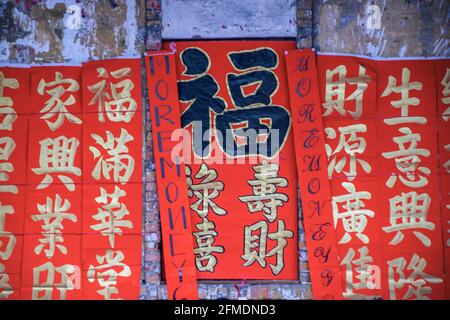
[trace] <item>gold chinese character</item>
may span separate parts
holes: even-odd
[[[443,164],[443,168],[448,172],[446,173],[450,173],[450,159],[448,160]],[[448,144],[444,146],[445,151],[450,153],[450,144]]]
[[[89,101],[89,105],[93,105],[97,104],[98,108],[98,120],[101,122],[105,122],[105,112],[108,119],[113,122],[130,122],[137,108],[137,103],[131,96],[131,92],[135,86],[131,79],[124,79],[116,83],[109,82],[110,89],[110,93],[108,92],[106,79],[110,77],[105,68],[97,68],[98,77],[105,78],[93,85],[88,86],[88,90],[94,94],[93,98]],[[116,70],[110,73],[114,79],[120,79],[131,75],[131,69],[128,67]]]
[[[396,234],[389,244],[394,246],[403,240],[404,234],[400,231],[408,229],[424,229],[432,231],[435,229],[435,225],[427,220],[428,210],[430,205],[431,199],[429,195],[425,193],[419,194],[412,192],[406,193],[402,192],[401,196],[396,196],[390,199],[390,226],[382,228],[386,232],[396,232]],[[427,247],[431,247],[431,240],[423,233],[416,230],[412,233]]]
[[[432,288],[425,284],[430,283],[435,284],[444,282],[443,280],[435,276],[424,273],[427,263],[425,259],[414,253],[408,265],[405,259],[402,257],[397,258],[388,262],[389,269],[388,272],[388,278],[390,297],[391,300],[397,300],[397,294],[396,290],[403,288],[406,284],[408,289],[402,299],[406,299],[415,298],[415,300],[429,300],[428,294],[432,294]],[[411,272],[409,276],[405,277],[407,271]],[[394,276],[398,274],[398,279]]]
[[[51,96],[46,102],[44,107],[40,111],[41,114],[45,114],[40,118],[45,120],[50,129],[54,131],[61,127],[66,117],[69,122],[76,124],[80,124],[83,122],[68,111],[67,107],[75,104],[76,100],[71,93],[66,100],[62,101],[62,96],[67,92],[77,92],[79,89],[79,85],[76,80],[68,78],[64,78],[61,72],[55,72],[55,80],[47,82],[43,79],[40,80],[38,85],[37,92],[41,95],[47,94]],[[50,120],[56,117],[54,121]]]
[[[446,243],[449,248],[450,246],[450,237],[448,238]],[[450,232],[450,228],[448,229],[447,230],[447,236],[449,236]],[[446,208],[449,209],[450,209],[450,205],[447,205]],[[449,226],[450,224],[450,220],[446,222],[448,223]]]
[[[445,105],[449,105],[450,104],[450,68],[447,68],[444,77],[441,81],[442,87],[443,87],[442,91],[442,95],[443,95],[442,101]],[[450,116],[450,106],[447,107],[447,108],[442,115],[443,119],[447,122],[449,120]]]
[[[373,296],[363,296],[354,292],[354,290],[358,290],[367,289],[371,290],[376,289],[376,279],[372,271],[374,271],[371,264],[373,262],[373,258],[369,254],[369,249],[365,246],[358,249],[359,256],[357,259],[355,250],[351,247],[345,256],[342,260],[341,265],[346,267],[346,271],[345,275],[346,279],[346,289],[343,295],[345,298],[354,299],[359,299],[363,298],[366,299],[373,298]],[[354,282],[354,271],[356,271],[356,278],[358,282]]]
[[[331,159],[328,166],[328,175],[331,179],[334,171],[341,173],[342,170],[349,181],[353,181],[357,175],[356,166],[358,162],[366,173],[370,173],[372,168],[368,162],[361,159],[357,159],[356,155],[364,152],[366,148],[366,140],[362,137],[357,137],[357,133],[364,133],[368,130],[365,124],[357,124],[344,127],[339,127],[338,130],[340,133],[339,142],[335,150],[333,151],[330,145],[326,143],[325,147],[328,158]],[[324,129],[327,135],[327,139],[336,139],[336,132],[333,128],[329,127]],[[349,157],[348,162],[349,171],[343,171],[346,165],[347,163],[347,157],[345,156],[338,160],[337,157],[337,153],[341,152],[343,149]]]
[[[217,263],[217,259],[214,255],[214,253],[223,253],[225,249],[221,246],[214,246],[213,244],[217,235],[214,223],[204,218],[202,223],[195,224],[198,231],[193,233],[196,239],[197,246],[194,250],[197,268],[199,271],[203,271],[214,272],[214,269]]]
[[[123,218],[130,214],[125,204],[121,203],[119,199],[127,194],[117,186],[115,186],[114,192],[109,195],[104,188],[100,188],[101,195],[95,198],[96,202],[102,205],[97,214],[93,215],[93,219],[100,222],[98,224],[92,225],[89,227],[95,231],[99,231],[104,236],[108,236],[111,247],[114,248],[115,234],[123,235],[122,228],[132,229],[134,224],[130,221]]]
[[[4,88],[16,89],[20,88],[17,79],[9,78],[5,78],[4,74],[0,70],[0,116],[4,117],[0,124],[0,130],[4,130],[11,131],[13,123],[17,120],[17,114],[14,108],[12,108],[13,104],[13,100],[9,97],[4,97]]]
[[[407,68],[402,68],[402,84],[397,87],[397,80],[394,76],[389,76],[388,84],[380,97],[386,97],[393,93],[401,94],[401,100],[391,101],[391,105],[395,108],[400,108],[401,117],[392,118],[383,120],[387,125],[394,125],[402,123],[412,123],[425,124],[427,121],[425,117],[418,116],[414,117],[409,117],[409,106],[418,106],[420,103],[420,99],[415,97],[410,97],[409,95],[411,90],[421,91],[423,86],[421,82],[410,82],[410,70]]]
[[[53,300],[53,291],[57,290],[59,294],[59,300],[66,300],[66,290],[72,290],[75,288],[75,284],[70,279],[75,270],[75,266],[68,264],[63,265],[59,267],[55,267],[50,261],[40,266],[33,268],[33,277],[32,300]],[[61,280],[60,282],[55,282],[58,274]],[[46,276],[46,279],[41,279],[41,276]]]
[[[91,145],[89,148],[97,162],[91,175],[97,180],[99,180],[102,173],[106,179],[111,179],[111,170],[113,174],[112,178],[114,182],[120,182],[122,185],[128,182],[133,172],[135,162],[132,156],[128,154],[129,150],[126,144],[129,142],[134,140],[133,136],[129,134],[127,130],[123,128],[121,128],[120,136],[116,138],[110,131],[106,131],[106,140],[96,134],[91,134],[91,136],[95,141],[99,145],[106,151],[109,157],[105,158],[97,147]]]
[[[387,159],[395,159],[396,168],[400,171],[400,174],[392,174],[387,180],[386,184],[389,188],[393,187],[398,177],[402,183],[411,188],[417,188],[425,186],[428,182],[427,177],[416,173],[416,169],[421,172],[427,175],[431,173],[430,169],[419,166],[421,160],[419,156],[429,157],[430,153],[428,149],[417,148],[418,142],[422,140],[420,134],[414,133],[407,127],[403,127],[398,130],[404,135],[395,137],[393,140],[397,143],[399,150],[388,152],[383,152],[382,155]]]
[[[97,277],[98,284],[103,288],[96,291],[107,300],[114,300],[112,296],[120,293],[117,287],[117,281],[119,277],[131,277],[131,270],[127,264],[123,263],[124,255],[122,251],[114,251],[107,248],[105,256],[96,255],[98,266],[90,265],[87,274],[88,281],[92,283]],[[120,272],[117,271],[118,268],[122,268]]]
[[[278,176],[279,164],[272,163],[272,164],[263,161],[263,163],[253,167],[255,179],[256,180],[249,180],[248,183],[252,187],[254,195],[238,197],[242,202],[246,202],[249,210],[251,213],[263,211],[263,214],[269,222],[275,221],[277,217],[277,208],[284,205],[288,198],[286,194],[277,191],[277,187],[286,187],[288,183],[287,179]]]
[[[13,252],[16,242],[16,238],[14,234],[6,230],[6,215],[10,215],[14,214],[14,210],[13,206],[9,205],[3,205],[0,201],[0,258],[4,260],[8,260]]]
[[[5,271],[5,267],[1,262],[0,264],[0,299],[7,299],[14,291],[10,284],[9,283],[9,276]]]
[[[244,230],[244,253],[241,257],[245,262],[242,266],[251,266],[256,260],[264,269],[266,266],[266,257],[276,256],[276,264],[269,264],[273,274],[276,275],[280,273],[284,267],[284,249],[287,245],[287,241],[286,238],[293,238],[293,232],[285,229],[285,224],[283,220],[278,220],[278,229],[276,232],[268,234],[268,224],[266,221],[262,220],[250,226],[246,226]],[[267,253],[267,238],[276,241],[277,244]],[[255,231],[258,234],[254,234]]]
[[[373,218],[375,214],[372,210],[364,209],[365,205],[362,199],[371,199],[371,193],[366,191],[358,191],[357,193],[355,186],[351,183],[347,182],[343,182],[342,185],[349,193],[344,195],[336,196],[332,197],[332,207],[335,227],[340,219],[342,219],[343,227],[346,233],[339,242],[344,244],[349,242],[352,238],[350,234],[355,233],[357,238],[359,238],[364,244],[368,244],[370,240],[368,236],[363,233],[367,225],[368,221],[367,217]],[[347,211],[339,212],[339,208],[338,203],[343,202],[342,208]]]
[[[40,168],[33,168],[32,171],[37,174],[45,174],[45,176],[36,189],[45,189],[53,182],[53,178],[51,174],[56,174],[57,176],[69,191],[75,191],[75,186],[73,180],[65,174],[71,173],[77,176],[81,176],[81,170],[73,165],[74,163],[77,149],[79,145],[78,139],[61,136],[55,139],[49,138],[40,141],[40,156],[39,160]]]
[[[0,182],[4,182],[9,180],[9,176],[8,173],[14,172],[14,167],[12,163],[8,161],[10,157],[14,151],[16,147],[16,143],[12,138],[8,137],[0,137]],[[14,193],[17,193],[17,186],[14,186]]]
[[[54,201],[49,197],[46,198],[46,204],[37,204],[38,211],[41,213],[30,216],[34,222],[43,221],[42,227],[42,232],[43,238],[39,240],[40,244],[33,249],[38,256],[44,248],[48,248],[44,250],[46,257],[50,259],[54,256],[56,247],[62,254],[67,255],[67,248],[63,245],[64,239],[61,231],[64,227],[62,223],[65,220],[69,220],[75,223],[77,219],[76,215],[66,211],[70,209],[70,202],[66,199],[63,200],[57,193]]]
[[[205,218],[208,214],[210,207],[214,213],[218,215],[224,215],[228,213],[220,207],[212,200],[219,196],[219,191],[223,191],[223,183],[219,181],[215,181],[217,178],[217,173],[214,169],[209,169],[205,163],[203,163],[195,176],[196,179],[204,179],[199,183],[194,185],[191,175],[191,168],[186,165],[186,170],[188,191],[188,195],[191,199],[194,195],[198,200],[190,206],[192,210],[196,211],[201,218]]]
[[[361,65],[359,65],[359,73],[357,78],[347,78],[347,69],[345,65],[341,65],[332,70],[326,70],[326,84],[325,103],[322,104],[325,109],[323,116],[329,116],[335,109],[341,116],[345,116],[347,112],[354,119],[360,118],[362,114],[363,102],[363,93],[367,90],[369,81],[371,83],[371,77],[365,73],[366,69]],[[357,87],[352,94],[346,97],[346,83],[353,85],[357,85]],[[350,101],[355,99],[355,110],[351,111],[345,109],[345,102]],[[338,78],[335,82],[333,79],[336,74]]]

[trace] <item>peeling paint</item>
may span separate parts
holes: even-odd
[[[438,55],[443,56],[449,56],[448,40],[449,10],[450,1],[388,0],[364,0],[354,1],[332,0],[314,0],[313,45],[317,50],[325,52],[352,53],[361,55],[391,57],[424,56]],[[367,5],[377,5],[381,12],[381,24],[379,29],[369,28],[368,19],[370,18],[366,11]]]
[[[229,0],[225,1],[219,0],[162,0],[162,22],[163,26],[162,35],[164,39],[214,38],[253,38],[258,37],[262,38],[273,37],[290,37],[295,38],[297,34],[296,13],[296,0]]]
[[[78,63],[92,59],[101,59],[125,55],[130,57],[142,54],[144,36],[139,36],[138,30],[145,30],[145,14],[141,11],[145,6],[145,0],[121,0],[115,1],[69,0],[23,1],[8,0],[0,3],[0,13],[2,17],[0,23],[1,30],[0,37],[0,62],[44,63],[55,62]],[[80,29],[69,28],[66,22],[70,15],[66,10],[71,5],[80,6],[81,20]]]

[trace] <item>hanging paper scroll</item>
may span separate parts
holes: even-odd
[[[26,190],[26,162],[28,130],[27,103],[29,99],[29,68],[0,67],[0,299],[19,299],[21,294],[21,273]]]
[[[170,51],[165,52],[149,53],[146,57],[147,85],[148,87],[155,157],[161,225],[163,242],[165,275],[167,282],[168,298],[175,300],[188,299],[192,300],[198,298],[196,273],[194,261],[193,246],[185,169],[185,165],[179,157],[173,157],[171,152],[176,145],[176,141],[170,138],[181,128],[174,53]]]
[[[316,65],[315,53],[311,50],[297,50],[286,52],[286,67],[289,84],[290,101],[293,118],[293,130],[296,153],[297,169],[301,194],[302,206],[306,240],[309,253],[308,258],[313,298],[318,300],[329,299],[342,299],[342,290],[338,255],[332,217],[332,209],[330,199],[330,189],[327,171],[327,156],[325,150],[325,137],[323,129]]]
[[[437,118],[439,133],[438,137],[439,145],[439,153],[440,157],[439,164],[439,177],[441,200],[441,209],[443,229],[444,260],[446,279],[446,299],[450,299],[450,176],[449,178],[450,170],[450,60],[439,60],[435,62],[437,102],[438,107],[437,112]]]
[[[333,218],[338,246],[342,279],[343,297],[349,299],[374,298],[381,295],[381,288],[374,283],[380,275],[379,268],[382,264],[380,240],[380,213],[378,206],[376,191],[382,183],[382,178],[375,173],[379,168],[377,160],[377,125],[375,117],[376,107],[376,82],[377,78],[373,61],[363,58],[324,56],[319,55],[318,60],[318,74],[320,82],[322,109],[328,159],[327,169],[331,187]],[[362,271],[365,278],[360,281],[361,276],[355,271],[359,262],[366,268]]]
[[[90,62],[84,66],[42,66],[22,69],[5,67],[0,69],[1,116],[0,157],[0,299],[134,299],[138,298],[141,263],[142,196],[141,180],[142,132],[140,59],[135,59]]]
[[[284,51],[294,49],[294,41],[214,41],[209,42],[176,42],[176,55],[179,95],[181,106],[181,123],[186,135],[187,147],[180,151],[186,163],[186,168],[194,244],[195,261],[199,279],[265,279],[298,280],[297,227],[297,188],[293,141],[291,130],[291,118],[285,71]]]
[[[31,97],[29,125],[30,129],[28,139],[27,191],[22,273],[22,299],[78,299],[82,298],[80,285],[75,285],[80,276],[81,256],[81,231],[82,219],[81,202],[82,194],[81,177],[82,173],[81,158],[82,129],[81,102],[81,67],[52,66],[32,67],[30,85]]]
[[[82,247],[83,299],[137,299],[140,287],[142,228],[142,109],[141,66],[140,59],[114,59],[110,60],[89,62],[83,65],[83,202]]]
[[[412,299],[419,298],[441,299],[445,298],[444,283],[442,229],[440,210],[438,159],[436,84],[434,72],[434,61],[377,61],[378,80],[377,85],[377,94],[378,98],[377,109],[380,115],[378,137],[384,143],[378,147],[380,153],[379,166],[383,168],[383,184],[384,192],[379,196],[380,211],[387,214],[381,216],[382,229],[381,238],[386,270],[388,275],[387,288],[389,292],[389,299]]]

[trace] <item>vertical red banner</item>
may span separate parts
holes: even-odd
[[[160,213],[163,244],[164,266],[165,275],[167,282],[168,298],[172,300],[191,299],[198,299],[196,270],[194,260],[193,241],[191,231],[191,223],[184,161],[172,157],[172,150],[178,142],[171,139],[173,132],[181,129],[177,82],[174,53],[167,51],[146,54],[145,59],[153,138]]]
[[[82,79],[83,105],[83,202],[82,249],[83,299],[113,300],[118,299],[138,299],[140,284],[142,241],[142,98],[140,59],[113,59],[88,62],[83,65]]]
[[[450,300],[450,175],[450,87],[450,59],[435,61],[436,84],[437,100],[437,119],[439,134],[438,138],[439,144],[439,176],[441,203],[441,208],[443,237],[446,292],[446,299]]]
[[[19,299],[21,294],[21,280],[22,258],[26,188],[26,163],[28,126],[29,76],[29,68],[0,67],[0,299]]]
[[[392,61],[377,61],[377,88],[378,140],[383,142],[379,147],[377,163],[382,170],[380,174],[383,178],[379,200],[381,223],[381,241],[383,246],[385,297],[392,300],[399,299],[441,299],[445,298],[444,287],[443,254],[439,188],[438,157],[436,87],[434,61],[426,60],[412,60]]]
[[[27,189],[25,216],[25,234],[24,239],[21,299],[81,299],[81,293],[81,213],[81,140],[82,123],[81,110],[81,67],[53,66],[43,66],[31,68],[30,90],[31,94],[30,113],[28,143]]]
[[[325,139],[325,146],[328,158],[327,173],[331,186],[331,195],[334,226],[338,243],[338,249],[342,279],[343,297],[347,299],[372,299],[382,296],[381,280],[382,252],[380,242],[380,221],[377,189],[382,180],[377,174],[378,169],[377,162],[376,85],[377,78],[374,61],[367,59],[348,56],[318,55],[318,72]]]
[[[308,257],[313,297],[318,300],[327,299],[342,299],[342,288],[340,280],[339,261],[334,230],[333,226],[330,189],[327,173],[327,159],[325,149],[325,138],[323,128],[317,74],[315,54],[313,50],[305,49],[303,50],[289,51],[286,55],[286,67],[289,84],[289,91],[292,114],[296,162],[301,195],[306,239],[308,250]]]

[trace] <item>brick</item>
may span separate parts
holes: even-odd
[[[160,226],[158,222],[146,222],[145,225],[145,232],[149,233],[153,233],[158,231],[160,230]]]
[[[144,260],[147,262],[159,262],[161,261],[161,257],[159,253],[149,253],[144,255]]]
[[[270,291],[268,286],[262,286],[256,285],[251,287],[251,299],[261,300],[264,299],[269,299],[270,295]]]
[[[147,183],[151,182],[155,182],[156,180],[156,178],[155,171],[148,171],[146,172],[146,176],[145,178]]]
[[[156,274],[150,275],[151,274],[147,274],[145,278],[146,283],[153,284],[159,284],[160,280],[160,275]]]

